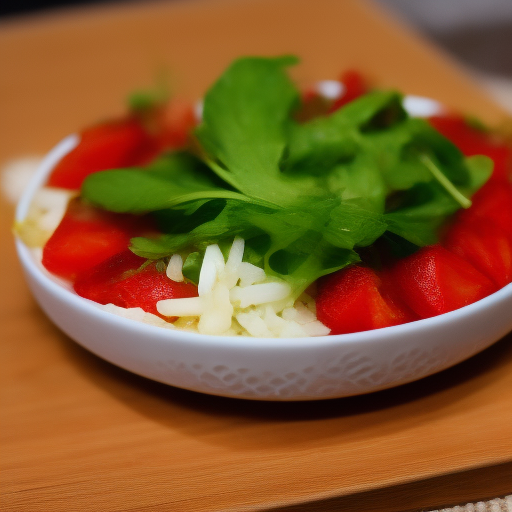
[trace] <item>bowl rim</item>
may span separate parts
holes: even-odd
[[[512,297],[512,282],[490,295],[476,302],[453,311],[432,317],[394,326],[352,333],[309,337],[285,338],[265,338],[242,336],[207,335],[178,329],[168,329],[148,324],[132,319],[119,316],[102,309],[101,305],[78,295],[71,289],[65,287],[60,279],[50,273],[36,261],[31,251],[16,234],[15,240],[19,258],[26,271],[51,293],[71,306],[99,319],[120,327],[149,333],[163,340],[167,339],[171,343],[179,340],[197,346],[202,346],[206,343],[224,348],[271,349],[298,349],[310,347],[325,348],[352,343],[365,344],[395,337],[413,336],[431,328],[441,328],[446,325],[459,321],[494,307],[495,304]],[[49,174],[58,162],[77,145],[80,139],[79,135],[73,133],[60,141],[43,159],[22,195],[18,203],[15,214],[15,222],[22,222],[26,216],[35,193],[43,186]]]

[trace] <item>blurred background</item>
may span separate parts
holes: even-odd
[[[472,72],[476,77],[508,111],[512,112],[512,0],[372,0],[413,26]],[[6,21],[11,17],[16,18],[39,13],[46,13],[71,7],[105,3],[134,3],[138,0],[1,0],[0,5],[0,16]],[[181,2],[195,0],[167,0]]]
[[[512,113],[512,0],[373,0],[411,24],[469,69],[508,111]]]

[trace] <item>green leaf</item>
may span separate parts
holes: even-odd
[[[185,204],[199,200],[209,200],[215,198],[234,198],[245,199],[240,194],[228,189],[225,184],[216,178],[205,164],[195,157],[187,153],[179,152],[169,154],[159,159],[146,169],[122,169],[100,172],[89,175],[84,182],[81,192],[83,197],[95,205],[116,212],[144,213],[171,207],[180,207]]]
[[[388,230],[419,246],[431,245],[437,243],[439,228],[448,216],[456,212],[461,206],[437,183],[431,182],[429,183],[421,183],[411,188],[404,197],[404,203],[402,207],[392,212],[385,214],[384,218],[388,225]]]
[[[187,256],[183,264],[182,271],[184,277],[198,285],[200,272],[204,255],[199,252],[195,251]]]
[[[468,180],[464,189],[469,196],[472,195],[485,184],[490,177],[493,171],[494,163],[489,157],[482,155],[476,155],[471,157],[467,157],[465,160],[466,167],[468,171]]]
[[[331,115],[317,118],[303,124],[293,123],[289,124],[288,142],[287,153],[282,165],[284,169],[293,172],[302,172],[306,171],[318,175],[323,174],[341,161],[349,161],[356,156],[360,148],[361,131],[371,125],[371,121],[383,111],[396,108],[401,96],[393,92],[373,92],[348,104]]]
[[[162,69],[157,73],[153,87],[147,89],[143,89],[132,92],[127,99],[129,110],[137,115],[147,112],[164,105],[170,100],[170,92],[169,79],[167,70]]]
[[[325,229],[325,239],[334,246],[340,248],[351,249],[357,246],[361,247],[369,245],[382,235],[387,230],[387,225],[380,214],[361,208],[355,204],[347,202],[340,202],[340,204],[333,208],[330,214],[331,219]]]
[[[287,57],[272,59],[252,57],[236,60],[204,96],[203,123],[196,129],[196,136],[208,155],[208,163],[221,178],[247,196],[259,198],[277,205],[288,204],[306,189],[305,184],[282,177],[279,166],[286,143],[286,129],[291,113],[298,103],[298,92],[282,68],[298,62],[295,58]]]
[[[136,91],[131,94],[128,99],[128,104],[130,111],[139,113],[140,112],[148,111],[154,108],[165,104],[169,97],[167,93],[163,91],[144,91]]]
[[[429,245],[437,242],[439,229],[446,219],[460,208],[459,202],[437,181],[418,184],[408,190],[402,199],[402,206],[394,211],[384,215],[384,219],[389,224],[388,230],[419,246]],[[466,197],[471,197],[487,180],[492,172],[493,162],[487,157],[481,155],[463,159],[467,175],[466,185],[457,189]]]

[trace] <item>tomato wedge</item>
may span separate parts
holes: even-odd
[[[47,270],[61,277],[72,280],[80,273],[92,267],[127,248],[131,238],[137,235],[148,234],[153,231],[152,224],[146,219],[129,215],[117,214],[99,210],[76,199],[71,201],[64,217],[60,224],[43,248],[43,254],[42,263]]]
[[[512,242],[512,184],[505,182],[499,182],[493,181],[485,184],[472,198],[472,205],[469,209],[458,212],[458,220],[469,226],[478,219],[484,219],[490,224],[497,226],[506,233]]]
[[[396,325],[417,319],[413,314],[391,297],[379,276],[371,269],[363,266],[353,265],[323,278],[319,282],[318,294],[316,298],[317,316],[322,323],[331,329],[331,334],[342,334],[363,331]]]
[[[468,262],[439,245],[424,247],[415,253],[398,261],[392,268],[390,273],[397,291],[406,304],[418,315],[422,318],[426,318],[446,313],[477,301],[496,291],[497,286],[489,279]]]
[[[133,118],[127,118],[109,122],[89,128],[81,133],[81,139],[77,147],[65,156],[59,162],[49,178],[48,185],[58,187],[75,190],[80,188],[84,179],[90,174],[104,170],[138,165],[146,162],[156,154],[158,148],[157,142],[143,127],[139,121]]]
[[[457,222],[453,225],[447,234],[443,245],[450,251],[456,254],[472,264],[478,270],[489,278],[500,288],[512,281],[512,241],[500,227],[491,223],[484,219],[475,218],[471,223]]]
[[[197,296],[197,287],[189,283],[173,281],[166,276],[165,269],[158,269],[156,262],[150,262],[134,254],[128,249],[113,256],[96,266],[78,275],[74,284],[74,288],[78,295],[102,304],[111,303],[120,307],[129,308],[140,307],[145,311],[162,317],[168,320],[174,320],[161,316],[156,309],[156,303],[161,300],[172,298],[183,298]]]
[[[357,70],[347,70],[340,75],[339,80],[345,87],[344,93],[332,104],[331,111],[337,110],[348,103],[368,92],[368,86],[365,79],[363,77]]]

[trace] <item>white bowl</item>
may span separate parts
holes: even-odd
[[[20,239],[16,243],[19,257],[29,285],[37,301],[53,322],[74,340],[95,354],[127,370],[160,382],[187,389],[216,395],[259,400],[308,400],[334,398],[367,393],[414,381],[452,366],[488,347],[512,329],[512,284],[476,303],[443,315],[402,325],[358,333],[309,338],[275,339],[211,336],[161,328],[121,317],[102,310],[96,303],[75,294],[69,286],[46,271]],[[15,219],[23,221],[35,192],[43,185],[56,163],[77,144],[77,136],[70,136],[53,149],[45,158],[18,205]]]

